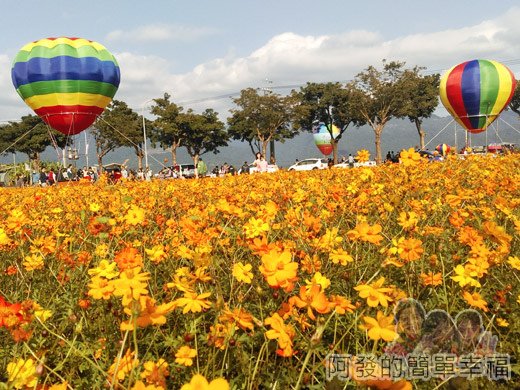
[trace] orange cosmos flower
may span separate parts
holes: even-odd
[[[186,366],[192,366],[193,364],[193,358],[197,356],[197,350],[193,349],[188,346],[182,346],[175,354],[176,359],[175,360],[176,363]]]
[[[376,317],[376,318],[365,316],[362,318],[365,323],[359,326],[360,329],[368,331],[368,337],[373,340],[377,341],[381,339],[385,341],[390,342],[394,340],[399,335],[395,332],[394,315],[385,316],[381,311],[378,311]]]
[[[393,290],[387,287],[382,287],[385,281],[385,277],[381,277],[376,281],[369,285],[360,285],[355,287],[354,289],[359,292],[359,296],[367,300],[368,306],[372,307],[376,307],[380,304],[384,307],[388,307],[388,302],[392,302],[394,300],[387,294]]]
[[[211,292],[200,294],[193,292],[188,291],[184,293],[184,297],[178,299],[174,301],[175,306],[183,307],[183,315],[189,312],[196,313],[208,308],[211,306],[211,302],[205,299],[211,295]]]
[[[6,302],[4,298],[0,296],[0,327],[4,327],[9,328],[13,327],[17,325],[21,322],[23,318],[22,309],[22,305],[19,303],[11,304]]]
[[[354,229],[349,231],[347,235],[349,239],[355,241],[359,240],[369,242],[374,244],[379,245],[383,238],[380,234],[383,228],[378,224],[371,226],[366,222],[361,222]]]
[[[330,304],[331,308],[334,308],[337,313],[340,314],[353,313],[356,308],[351,302],[350,300],[342,296],[338,295],[332,295],[330,298]]]
[[[321,286],[317,284],[313,284],[310,289],[306,286],[300,287],[300,292],[299,296],[292,296],[289,300],[289,305],[295,305],[299,308],[307,308],[307,314],[311,320],[316,320],[313,311],[314,310],[321,314],[325,314],[331,311],[331,306],[327,298],[324,293],[321,289]]]
[[[268,254],[264,254],[261,259],[262,263],[259,268],[260,271],[264,276],[270,287],[277,288],[282,288],[288,292],[292,290],[293,284],[297,279],[298,263],[292,261],[292,257],[290,252],[284,251],[280,253],[278,250],[271,250]]]
[[[241,308],[235,308],[232,310],[226,308],[221,316],[219,316],[219,321],[226,323],[231,323],[236,325],[243,330],[254,330],[253,317],[250,313],[245,310]]]
[[[407,261],[414,261],[420,259],[422,254],[424,251],[422,247],[422,241],[414,238],[409,238],[411,239],[406,239],[402,241],[398,244],[399,252],[399,256],[402,260]]]
[[[260,256],[261,256],[268,253],[272,250],[276,248],[276,245],[273,243],[268,243],[267,238],[264,236],[260,236],[262,237],[258,237],[254,238],[252,242],[248,242],[248,246],[251,250],[253,254]]]
[[[117,264],[119,269],[122,270],[138,267],[143,267],[143,261],[142,257],[137,249],[133,247],[127,246],[119,251],[115,256],[114,260]]]
[[[124,312],[132,317],[137,311],[138,316],[135,320],[135,324],[140,327],[144,328],[150,325],[162,325],[166,323],[166,315],[175,309],[175,304],[172,302],[156,306],[156,300],[146,295],[144,295],[139,298],[139,302],[135,302],[131,307],[125,307]],[[121,323],[121,330],[134,330],[134,319],[129,319],[131,320]]]
[[[466,291],[463,292],[463,297],[464,299],[470,306],[479,308],[485,312],[488,312],[489,310],[487,307],[487,303],[481,296],[477,291],[472,294]]]
[[[284,357],[288,357],[292,356],[293,352],[292,346],[293,346],[292,341],[295,335],[294,329],[289,325],[285,325],[283,319],[276,313],[264,321],[265,325],[269,325],[272,329],[265,332],[265,336],[269,339],[276,339],[278,343],[279,349],[277,350],[277,354]]]
[[[428,274],[422,273],[420,275],[421,280],[422,278],[422,282],[423,286],[435,286],[442,285],[443,280],[442,279],[442,275],[441,273],[437,273],[429,272]]]

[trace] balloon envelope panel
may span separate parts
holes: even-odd
[[[26,103],[30,107],[51,127],[65,134],[77,134],[90,126],[110,102],[115,94],[120,82],[120,70],[117,62],[113,55],[102,45],[96,42],[80,38],[48,38],[29,43],[23,47],[14,59],[11,73],[13,83],[18,93]]]
[[[440,84],[440,97],[443,104],[458,123],[472,133],[478,133],[484,131],[498,116],[507,106],[512,98],[516,87],[516,80],[510,69],[497,61],[478,59],[465,62],[455,66],[443,75]]]

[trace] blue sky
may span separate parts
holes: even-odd
[[[244,88],[302,84],[308,81],[337,81],[350,79],[369,65],[379,65],[383,59],[406,61],[409,66],[420,65],[434,71],[441,71],[466,60],[477,58],[487,58],[505,62],[519,79],[520,75],[520,6],[517,1],[503,0],[496,2],[476,0],[470,1],[367,0],[363,1],[334,0],[324,1],[295,0],[147,1],[98,0],[52,1],[25,0],[22,7],[16,2],[8,0],[2,2],[9,11],[2,13],[2,38],[0,42],[0,121],[16,119],[30,111],[16,94],[10,79],[11,62],[18,50],[27,42],[51,36],[76,36],[98,41],[107,47],[118,59],[121,69],[121,85],[116,97],[139,111],[152,99],[168,91],[175,101],[198,110],[212,106],[225,117],[230,106],[230,99],[209,100],[205,98],[236,93]],[[203,102],[187,104],[195,99]]]

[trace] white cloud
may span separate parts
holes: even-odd
[[[116,30],[109,33],[106,38],[107,40],[112,42],[119,41],[132,41],[141,43],[150,42],[172,41],[189,42],[195,41],[203,37],[217,33],[215,29],[204,27],[198,27],[181,25],[153,24],[151,25],[141,26],[133,30],[123,31],[125,30]]]

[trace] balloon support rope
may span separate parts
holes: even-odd
[[[450,119],[452,120],[445,126],[426,143],[423,150],[438,136],[454,122],[454,119]]]
[[[32,128],[27,131],[22,135],[19,137],[10,145],[4,150],[0,152],[0,155],[2,155],[8,151],[9,149],[15,145],[21,140],[29,134],[36,126],[40,124],[41,123],[36,123]]]
[[[109,123],[100,116],[98,118],[118,133],[127,140],[134,146],[139,148],[140,147],[139,145],[135,143],[123,133]],[[149,157],[156,161],[158,164],[164,168],[167,166],[162,162],[158,160],[154,157],[149,155]]]
[[[504,119],[500,118],[500,121],[504,122],[506,124],[512,129],[518,133],[520,134],[520,131],[506,121]]]

